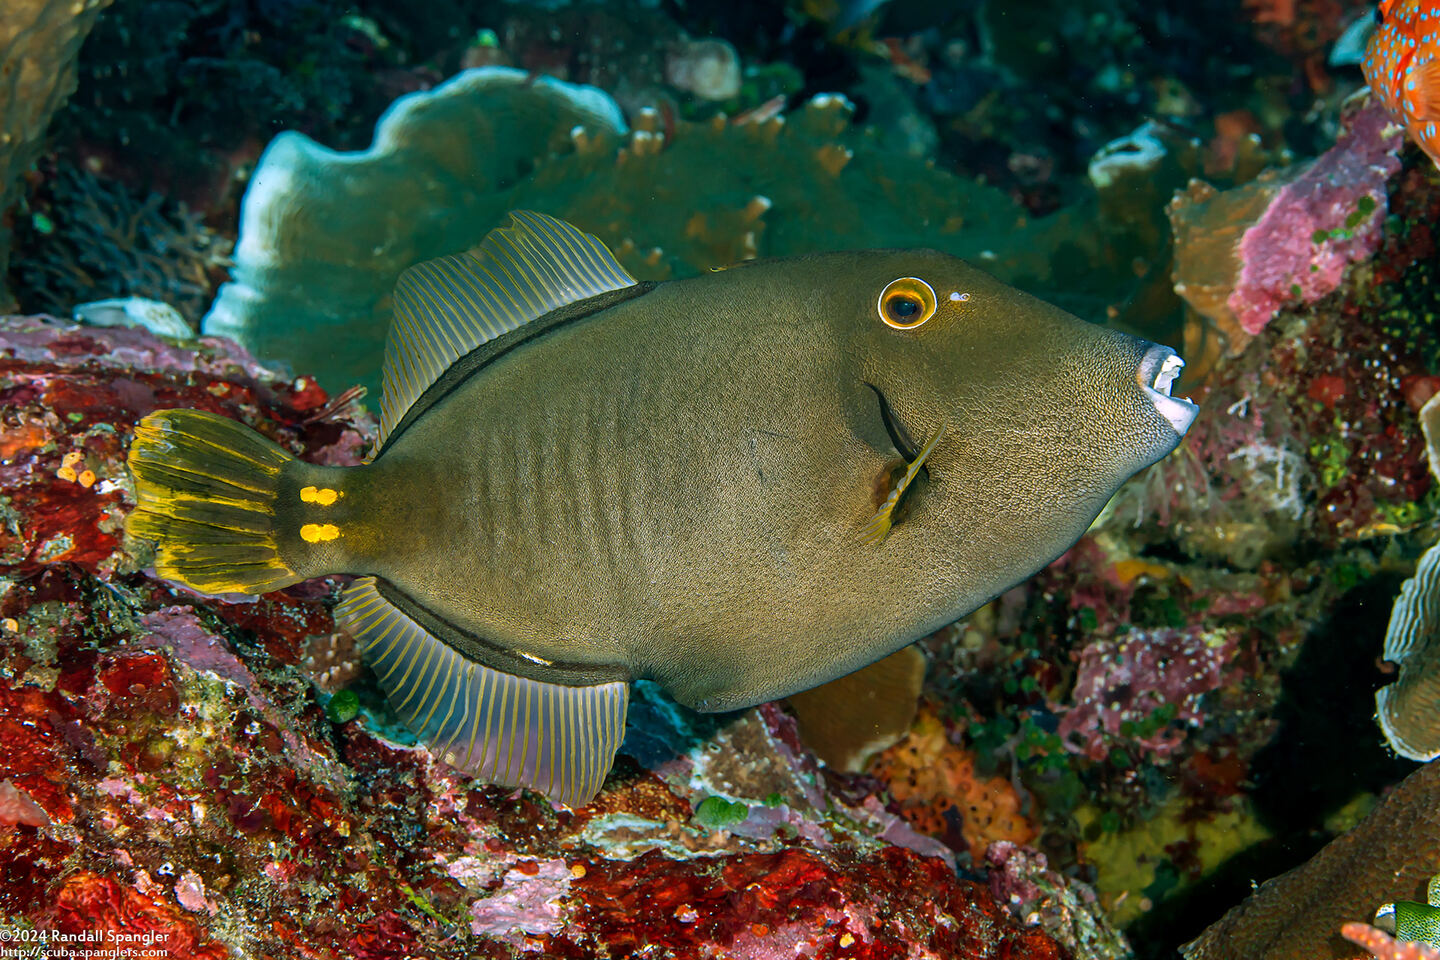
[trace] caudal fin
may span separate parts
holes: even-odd
[[[219,415],[197,410],[160,410],[145,417],[138,426],[128,461],[135,483],[137,506],[126,523],[129,534],[158,543],[155,567],[161,577],[176,580],[202,592],[257,594],[279,589],[304,579],[282,561],[276,538],[276,505],[283,468],[295,459],[288,452],[246,426]]]

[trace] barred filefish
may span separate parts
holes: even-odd
[[[370,464],[346,469],[306,464],[237,422],[199,411],[163,410],[143,419],[129,457],[139,500],[128,529],[158,543],[156,570],[201,591],[260,593],[326,574],[361,574],[338,608],[399,714],[445,761],[489,782],[532,787],[563,803],[583,804],[599,790],[623,736],[630,681],[651,677],[682,703],[705,712],[737,709],[823,685],[880,661],[1028,577],[1074,544],[1123,481],[1175,448],[1196,410],[1169,391],[1182,363],[1172,350],[1085,322],[1003,284],[956,258],[932,251],[867,251],[755,262],[672,283],[636,283],[596,238],[540,213],[518,212],[474,250],[417,265],[400,278],[384,367],[380,443]]]

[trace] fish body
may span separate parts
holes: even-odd
[[[326,573],[366,573],[340,609],[402,716],[452,762],[492,781],[533,786],[569,803],[597,791],[621,733],[627,683],[647,676],[696,710],[731,710],[809,689],[865,667],[967,613],[1044,566],[1077,540],[1122,481],[1175,448],[1195,409],[1167,392],[1180,362],[1169,349],[1083,322],[936,251],[866,251],[762,262],[658,286],[634,283],[594,239],[552,219],[523,213],[472,259],[446,258],[400,283],[382,407],[383,446],[368,467],[326,469],[285,459],[266,483],[245,476],[246,463],[278,459],[243,446],[232,472],[213,456],[232,424],[188,411],[147,417],[131,456],[140,502],[131,531],[160,541],[158,569],[203,590],[267,589]],[[233,475],[237,484],[267,491],[243,559],[187,544],[192,487]],[[552,309],[535,286],[565,291]],[[553,262],[527,273],[524,257]],[[175,469],[194,460],[193,481]]]
[[[1383,0],[1377,10],[1378,23],[1367,44],[1362,69],[1371,88],[1430,158],[1440,165],[1440,83],[1440,0]]]

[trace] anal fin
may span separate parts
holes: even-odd
[[[408,725],[442,760],[474,776],[499,785],[529,787],[570,806],[583,806],[599,792],[623,737],[628,703],[628,685],[623,680],[587,686],[570,686],[515,676],[470,660],[423,628],[379,593],[373,576],[352,583],[336,612],[336,619],[356,637],[396,711]]]

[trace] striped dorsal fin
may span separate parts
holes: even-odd
[[[382,392],[378,450],[415,401],[457,360],[479,346],[567,304],[576,302],[637,283],[597,238],[557,219],[531,211],[512,211],[512,226],[491,231],[478,247],[466,252],[422,262],[406,270],[396,282],[393,319],[382,369]]]
[[[440,759],[478,778],[504,786],[532,788],[570,806],[583,806],[599,792],[623,737],[628,706],[628,683],[617,681],[588,686],[569,686],[521,678],[474,662],[427,631],[378,592],[373,576],[355,580],[336,609],[336,618],[357,640],[397,713]]]

